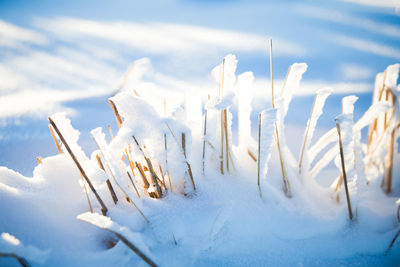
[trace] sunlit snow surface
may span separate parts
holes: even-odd
[[[0,189],[1,214],[14,214],[0,217],[0,232],[8,232],[27,245],[32,245],[44,251],[51,249],[47,266],[100,266],[139,264],[140,259],[120,243],[110,251],[104,251],[107,234],[76,219],[77,215],[87,211],[87,204],[78,182],[80,175],[65,155],[58,155],[47,125],[47,117],[58,111],[66,112],[74,128],[81,132],[79,142],[89,159],[96,147],[90,135],[92,129],[101,126],[106,133],[108,123],[117,132],[116,123],[107,99],[115,94],[121,77],[134,60],[147,56],[134,70],[131,84],[140,79],[149,82],[144,93],[147,98],[155,93],[168,102],[167,112],[172,113],[171,106],[199,97],[188,104],[193,108],[206,102],[207,94],[216,94],[218,88],[210,72],[229,53],[235,54],[239,62],[236,75],[253,70],[255,78],[253,97],[240,92],[245,103],[251,103],[251,134],[257,140],[258,112],[271,107],[268,53],[268,38],[273,37],[275,87],[279,95],[288,67],[295,62],[306,62],[308,67],[289,107],[285,122],[285,132],[290,149],[296,157],[300,154],[302,139],[316,90],[327,86],[334,90],[326,101],[323,113],[319,119],[312,142],[334,126],[334,118],[341,113],[342,96],[354,94],[359,98],[354,107],[354,122],[370,107],[375,73],[383,71],[389,65],[400,61],[400,24],[399,9],[390,1],[304,1],[177,1],[171,0],[140,3],[72,2],[62,4],[46,1],[27,3],[6,1],[0,3],[0,164],[34,180],[2,167]],[[395,245],[392,255],[383,255],[394,233],[395,221],[390,215],[395,206],[392,200],[377,202],[384,207],[379,215],[374,214],[374,200],[386,197],[375,191],[370,198],[369,207],[360,207],[357,224],[348,224],[345,206],[336,207],[325,191],[325,200],[302,209],[309,199],[296,199],[275,198],[281,193],[264,191],[265,201],[260,200],[256,185],[256,166],[249,165],[251,170],[241,169],[227,182],[226,177],[213,175],[200,184],[196,198],[182,200],[183,196],[170,195],[157,204],[151,199],[143,200],[141,207],[154,226],[146,226],[134,210],[123,205],[111,211],[110,217],[135,233],[141,233],[155,261],[161,265],[216,265],[220,266],[267,265],[351,265],[355,266],[400,264],[399,245]],[[268,175],[280,177],[278,161],[271,161],[276,167],[268,169]],[[45,158],[44,163],[35,169],[37,155]],[[163,112],[163,102],[155,99],[153,104]],[[233,135],[233,146],[240,146],[240,137]],[[238,121],[234,116],[232,123],[233,133],[237,131]],[[331,169],[336,171],[333,165],[324,175],[333,176]],[[243,77],[242,83],[249,84],[251,77]],[[235,104],[229,108],[235,113],[239,107]],[[49,182],[35,178],[54,177]],[[96,172],[99,182],[105,178]],[[192,153],[202,152],[194,146]],[[154,88],[151,82],[166,90]],[[333,182],[320,179],[321,184]],[[228,105],[234,100],[226,97]],[[246,145],[255,146],[248,139]],[[250,131],[245,123],[244,131]]]

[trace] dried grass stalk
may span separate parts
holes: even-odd
[[[193,175],[191,168],[191,166],[189,162],[187,160],[186,162],[188,169],[188,173],[191,180],[194,191],[196,191],[196,188]]]
[[[229,160],[230,160],[232,166],[234,171],[236,171],[236,169],[233,159],[231,152],[232,151],[228,151]]]
[[[385,172],[384,178],[382,182],[382,187],[387,194],[390,194],[392,190],[392,185],[393,165],[393,157],[394,145],[395,133],[395,129],[393,129],[391,134],[389,152],[389,160],[387,168],[385,171]]]
[[[129,179],[130,180],[133,187],[138,197],[139,199],[140,197],[140,195],[136,186],[131,176],[127,170],[127,175]]]
[[[279,154],[283,182],[285,195],[289,198],[293,197],[292,196],[290,184],[287,174],[286,169],[284,163],[283,156],[281,150],[280,144],[278,131],[276,122],[275,124],[275,138]]]
[[[275,139],[278,149],[282,174],[285,195],[290,198],[292,197],[290,185],[286,170],[284,165],[283,156],[281,152],[279,137],[277,125],[275,122]],[[274,95],[274,91],[273,70],[273,59],[272,38],[269,39],[270,49],[270,69],[271,89],[271,96],[272,108],[275,108]],[[290,68],[289,67],[289,71],[288,74],[290,72]]]
[[[114,140],[114,137],[110,124],[108,124],[108,129],[112,140],[113,138]]]
[[[22,257],[19,256],[14,253],[4,253],[0,252],[0,257],[11,257],[18,261],[19,264],[24,267],[28,267],[32,266],[27,262],[27,260]]]
[[[130,159],[129,154],[127,149],[125,149],[125,154],[127,158],[128,162],[129,165],[132,173],[133,176],[134,174],[134,172],[135,166],[131,160]],[[129,178],[130,179],[133,186],[135,190],[138,197],[140,198],[140,195],[130,175],[128,171],[127,173]]]
[[[158,163],[160,173],[162,177],[162,184],[163,186],[165,191],[167,191],[166,183],[165,181],[165,177],[162,167],[160,163]]]
[[[89,221],[84,219],[79,219],[101,228],[112,233],[120,240],[126,245],[135,253],[146,262],[149,266],[156,267],[158,266],[148,257],[139,249],[132,243],[129,240],[119,233],[118,232],[108,228],[101,227]]]
[[[318,94],[316,94],[314,98],[314,99],[310,116],[309,117],[309,123],[308,123],[302,146],[299,163],[299,174],[301,174],[302,168],[302,164],[305,151],[305,150],[307,143],[308,135],[311,123],[311,122],[313,115],[315,107],[316,99],[317,101]]]
[[[120,115],[114,102],[110,99],[109,98],[109,102],[114,114],[115,115],[118,127],[119,128],[121,127],[122,123],[122,119]]]
[[[229,140],[228,136],[227,119],[227,111],[225,108],[223,111],[224,117],[223,123],[224,125],[225,146],[225,152],[226,168],[228,173],[230,172],[229,165]]]
[[[145,174],[141,164],[137,162],[135,162],[135,164],[142,178],[142,180],[144,184],[144,189],[148,189],[150,185]]]
[[[336,121],[336,125],[339,137],[339,144],[341,161],[342,169],[342,174],[344,182],[345,189],[347,202],[348,209],[350,221],[351,220],[353,219],[353,215],[351,205],[350,196],[348,188],[346,171],[345,166],[344,154],[343,150],[342,139],[341,135],[340,126],[337,120]]]
[[[259,115],[259,120],[258,127],[259,125],[258,134],[258,158],[257,162],[258,168],[258,180],[257,178],[258,187],[261,200],[262,198],[262,193],[260,179],[260,170],[261,166],[260,165],[261,147],[261,112]],[[250,153],[250,150],[249,151]]]
[[[93,213],[93,209],[88,193],[87,189],[86,184],[82,175],[81,176],[81,177],[85,193],[87,199],[90,212]]]
[[[106,182],[108,188],[111,196],[116,206],[118,199],[109,179],[107,179]],[[96,159],[101,170],[102,169],[105,173],[105,169],[100,157],[97,153],[96,155]]]
[[[148,166],[151,176],[152,183],[155,185],[157,194],[157,198],[161,198],[162,196],[162,192],[160,187],[158,183],[158,177],[155,172],[152,164],[150,159],[146,156],[140,145],[135,137],[136,136],[132,136],[137,146],[141,152]]]
[[[257,162],[257,158],[256,157],[250,149],[248,149],[248,151],[247,151],[249,156],[251,157],[254,162]]]
[[[220,118],[221,124],[220,123],[221,141],[221,151],[220,164],[221,174],[224,174],[224,135],[225,137],[224,130],[225,132],[224,123],[224,112],[225,111],[221,110],[221,114]],[[219,88],[220,88],[219,95],[221,99],[223,97],[224,77],[224,71],[225,59],[224,57],[222,64],[222,71],[220,71],[220,79]]]
[[[52,119],[49,117],[48,119],[51,125],[54,129],[64,145],[74,162],[82,175],[85,179],[94,195],[96,196],[96,198],[101,206],[101,208],[103,215],[106,215],[108,210],[106,206],[99,195],[98,194],[82,167],[72,151],[61,133]]]
[[[181,142],[184,155],[185,159],[186,157],[186,137],[185,133],[182,133],[181,136],[181,141],[183,142]]]
[[[53,130],[52,126],[49,124],[48,126],[51,134],[56,145],[57,149],[60,155],[61,154],[63,153],[61,149],[60,145],[57,139]]]

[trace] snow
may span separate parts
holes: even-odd
[[[237,92],[238,106],[238,134],[239,146],[244,150],[248,149],[251,144],[251,118],[250,120],[252,108],[251,104],[252,102],[253,94],[249,92],[254,85],[253,84],[254,80],[254,76],[252,72],[246,72],[238,76],[238,88]]]
[[[139,67],[139,74],[126,74],[126,82],[120,80],[121,90],[111,98],[122,118],[122,123],[112,139],[107,137],[100,126],[90,132],[96,148],[88,159],[79,144],[79,131],[74,129],[65,114],[59,113],[51,116],[80,162],[87,175],[109,210],[105,217],[99,214],[101,207],[90,190],[89,195],[94,211],[90,213],[80,173],[68,153],[47,157],[35,169],[32,177],[26,177],[5,167],[0,167],[0,195],[1,231],[7,233],[3,238],[10,248],[22,246],[13,235],[43,251],[50,250],[47,255],[36,253],[45,266],[145,266],[143,260],[132,252],[123,242],[118,242],[112,234],[119,233],[161,266],[194,266],[317,265],[394,265],[400,258],[398,243],[385,257],[387,248],[399,226],[397,218],[398,192],[386,195],[380,187],[384,170],[379,168],[369,168],[362,129],[392,106],[386,102],[374,103],[358,121],[354,122],[357,97],[353,95],[342,98],[342,113],[336,117],[340,127],[346,167],[355,219],[349,221],[342,189],[337,200],[334,189],[318,179],[334,180],[341,173],[337,129],[318,129],[317,122],[323,116],[329,116],[333,124],[333,115],[323,110],[332,89],[324,88],[317,91],[313,114],[305,126],[296,128],[285,120],[289,113],[293,96],[302,88],[300,82],[307,68],[306,63],[296,63],[291,66],[284,90],[275,101],[276,108],[262,108],[260,113],[260,158],[253,162],[246,151],[258,144],[251,134],[251,129],[257,127],[252,117],[257,111],[253,102],[259,94],[250,72],[236,76],[236,56],[228,55],[212,72],[220,87],[214,85],[203,92],[189,93],[170,103],[167,113],[160,105],[162,97],[153,94],[158,91],[165,95],[168,90],[165,84],[149,83],[146,76],[150,70],[147,59],[134,64],[133,68]],[[293,156],[293,139],[300,140],[300,133],[305,130],[309,132],[303,136],[305,157],[303,172],[299,174],[299,160]],[[291,195],[284,193],[281,164],[277,144],[278,139],[287,177],[291,187]],[[232,155],[223,162],[236,165],[222,174],[220,170],[221,146]],[[228,145],[221,143],[221,110],[226,110]],[[150,178],[151,165],[158,178],[163,198],[150,197],[157,189]],[[151,186],[146,189],[138,168],[129,166],[127,157],[142,166]],[[108,179],[114,187],[119,200],[115,205],[104,182]],[[13,252],[36,264],[35,258],[22,249]],[[385,161],[386,147],[372,155],[378,160]],[[262,199],[257,188],[257,163],[260,167]],[[207,134],[203,136],[204,119],[201,107],[207,111]],[[140,193],[138,198],[126,173],[130,174]],[[206,145],[204,173],[202,169],[203,158],[203,140]],[[105,171],[98,167],[96,155],[101,158]],[[398,171],[394,169],[394,185],[399,182]],[[189,173],[190,164],[196,189],[192,185]],[[237,117],[239,121],[238,131],[233,131]],[[0,246],[0,252],[10,251],[8,247]],[[322,136],[313,144],[314,135]],[[138,91],[133,91],[129,84],[134,84]],[[205,101],[209,92],[211,100]],[[185,136],[185,148],[181,137]],[[336,168],[332,162],[335,157]]]
[[[44,264],[46,261],[51,251],[49,250],[44,251],[30,245],[26,246],[18,239],[14,236],[7,233],[2,233],[0,241],[0,252],[5,253],[15,254],[28,260],[40,264]]]

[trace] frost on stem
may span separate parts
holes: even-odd
[[[264,110],[260,113],[259,118],[259,129],[258,152],[258,184],[260,196],[262,199],[261,182],[261,178],[265,179],[268,171],[268,163],[271,156],[271,152],[274,141],[273,135],[274,137],[275,124],[277,116],[277,109],[272,109]]]
[[[300,153],[299,162],[299,173],[301,174],[304,161],[305,168],[308,172],[309,165],[308,156],[308,149],[312,139],[316,126],[318,120],[322,113],[325,102],[329,95],[332,93],[333,89],[329,88],[322,88],[317,91],[312,108],[311,112],[304,135],[302,148]]]

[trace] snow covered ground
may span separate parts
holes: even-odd
[[[397,266],[400,262],[399,240],[389,254],[385,253],[398,228],[396,200],[399,196],[398,153],[395,149],[393,192],[387,196],[381,189],[383,170],[360,172],[364,153],[356,147],[367,142],[367,130],[356,123],[371,105],[375,74],[400,61],[400,32],[398,10],[391,1],[307,2],[222,1],[210,2],[170,0],[145,3],[95,4],[72,2],[68,4],[6,2],[0,4],[0,166],[0,233],[0,252],[17,254],[33,265],[58,266],[135,266],[146,264],[121,242],[107,250],[116,239],[111,233],[82,221],[88,221],[121,233],[159,266],[252,266],[256,265],[355,266]],[[346,157],[349,175],[355,220],[349,220],[344,189],[335,194],[332,185],[340,173],[340,159],[336,149],[336,159],[315,176],[308,160],[318,138],[336,126],[334,118],[343,112],[339,122],[343,127],[343,143],[346,156],[353,147],[356,159]],[[171,182],[174,189],[160,199],[146,198],[139,172],[132,175],[142,195],[138,199],[125,173],[128,165],[121,166],[121,154],[128,148],[131,158],[143,158],[131,135],[136,136],[152,160],[163,162],[168,157]],[[66,150],[59,156],[47,126],[47,117],[59,111],[65,112],[80,133],[78,145],[76,132],[72,131],[62,115],[51,116],[61,129],[106,205],[112,222],[99,215],[90,215],[81,176]],[[273,123],[262,128],[262,145],[261,187],[257,187],[257,164],[246,154],[249,147],[257,155],[258,115],[262,110],[268,121],[275,116],[293,198],[285,197],[279,154],[273,136]],[[334,89],[325,104],[314,133],[311,129],[307,148],[311,153],[304,161],[302,174],[298,174],[297,165],[302,148],[304,134],[316,91],[326,87]],[[293,66],[293,74],[281,98],[276,100],[277,110],[271,110],[268,41],[269,36],[274,39],[274,82],[278,99],[289,66],[295,62],[307,62]],[[227,111],[228,156],[223,164],[230,164],[230,173],[222,175],[219,170],[220,109]],[[210,72],[228,53],[234,53],[239,62],[237,68],[230,57],[226,58],[225,97],[218,105],[218,88],[221,84],[220,66]],[[196,189],[192,187],[180,146],[180,132],[187,135],[187,160],[191,163]],[[204,175],[202,170],[203,126],[205,111],[207,107],[209,131]],[[119,132],[107,98],[120,94],[112,98],[125,120]],[[100,153],[91,135],[103,146],[102,160],[110,164],[105,173],[97,167],[96,154]],[[108,178],[115,187],[119,183],[125,190],[115,188],[120,202],[115,206],[104,181]],[[133,62],[143,57],[148,57],[136,63],[127,82],[120,78]],[[348,98],[343,111],[342,97],[357,94],[353,115],[351,102],[355,98]],[[102,214],[96,199],[87,187],[95,212]],[[124,198],[125,191],[137,205],[146,219]],[[11,259],[0,258],[0,265],[18,264]],[[100,126],[106,135],[105,143],[98,131],[90,132]],[[169,141],[168,154],[164,152],[164,133]],[[109,123],[115,135],[113,142],[106,128]],[[381,7],[364,5],[360,2],[385,5]],[[42,165],[36,162],[37,155],[43,158]],[[140,97],[133,94],[135,88]]]

